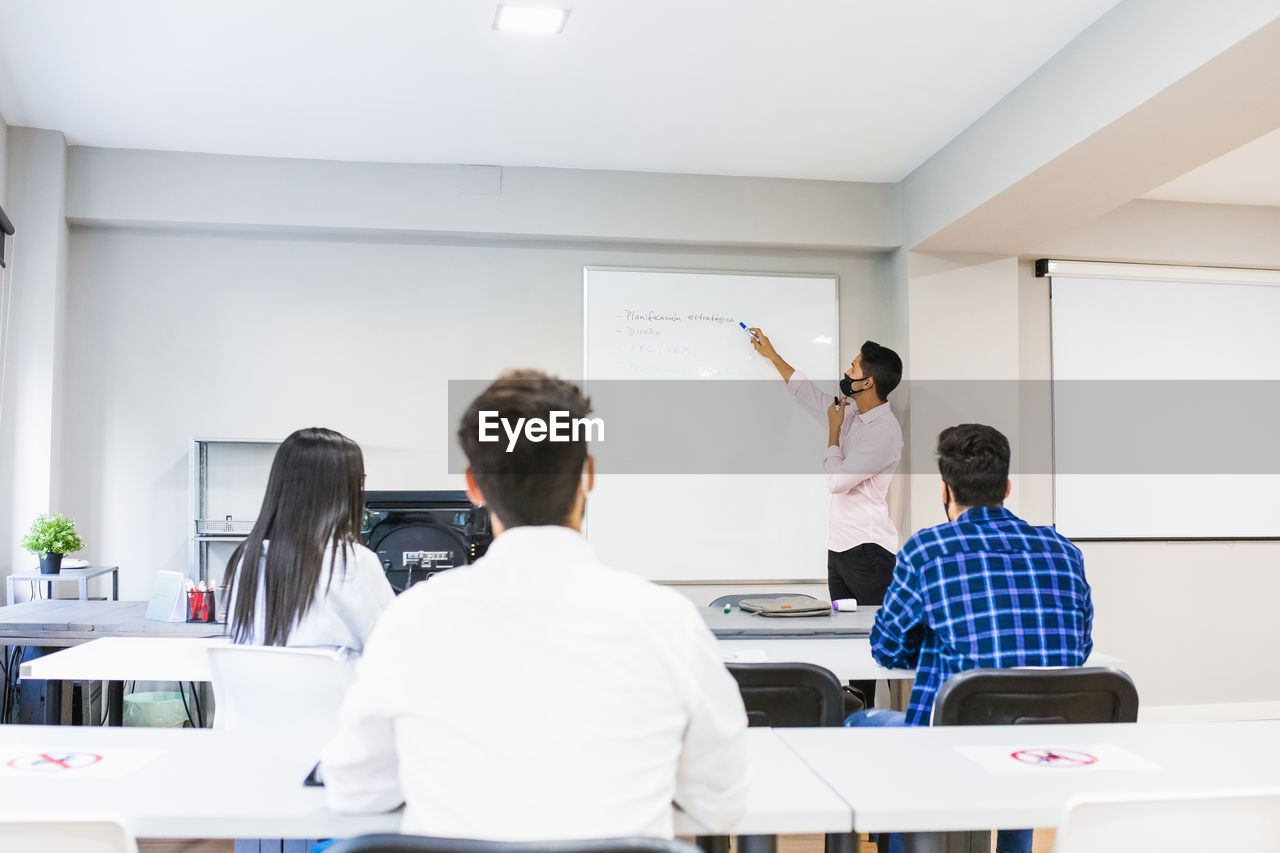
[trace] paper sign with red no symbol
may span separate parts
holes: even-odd
[[[161,754],[158,750],[45,749],[29,747],[8,747],[0,752],[0,777],[22,777],[28,779],[43,778],[65,780],[76,778],[120,778],[143,766]]]
[[[956,751],[990,772],[1001,773],[1045,775],[1067,773],[1119,771],[1148,771],[1161,770],[1161,766],[1113,744],[1104,743],[1064,747],[1028,745],[957,746]]]

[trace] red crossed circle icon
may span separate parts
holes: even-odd
[[[80,769],[91,766],[102,760],[102,756],[95,753],[50,751],[48,752],[31,754],[17,757],[8,762],[7,766],[16,770],[36,773],[57,772]]]
[[[1097,757],[1093,755],[1082,751],[1040,748],[1019,750],[1011,753],[1011,757],[1017,761],[1030,765],[1046,767],[1081,767],[1091,765],[1097,762]]]

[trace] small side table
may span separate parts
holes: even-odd
[[[33,583],[44,582],[48,584],[48,598],[53,599],[54,582],[76,582],[78,586],[78,596],[80,600],[87,600],[88,579],[110,573],[112,584],[111,600],[119,600],[118,583],[118,566],[91,566],[80,568],[65,568],[55,574],[42,574],[38,570],[19,571],[8,576],[6,584],[7,588],[7,604],[14,604],[14,581]]]

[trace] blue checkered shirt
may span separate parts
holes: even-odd
[[[1033,527],[1001,507],[972,507],[956,521],[917,532],[899,551],[893,579],[871,633],[872,654],[883,667],[917,669],[906,724],[929,725],[937,690],[950,675],[970,669],[1028,666],[1081,666],[1091,651],[1092,602],[1080,550],[1050,527]]]

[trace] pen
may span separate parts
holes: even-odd
[[[759,338],[746,326],[744,322],[740,321],[739,325],[743,330],[748,332],[754,340],[759,341]]]

